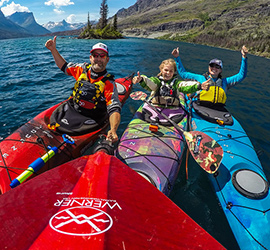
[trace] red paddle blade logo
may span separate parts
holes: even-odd
[[[72,207],[59,212],[53,216],[50,220],[49,224],[52,229],[60,233],[69,235],[82,236],[88,236],[100,234],[105,232],[110,229],[113,223],[112,218],[108,214],[101,210],[95,208],[89,207]]]

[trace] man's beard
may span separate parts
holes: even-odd
[[[100,72],[105,70],[105,65],[101,62],[99,63],[94,63],[92,66],[93,70],[96,72]]]

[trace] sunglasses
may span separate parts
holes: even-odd
[[[221,69],[221,66],[220,66],[216,64],[212,63],[208,65],[212,68]]]
[[[100,53],[95,53],[91,55],[95,58],[98,58],[99,57],[103,59],[104,57],[105,59],[107,55],[105,53],[99,54]]]

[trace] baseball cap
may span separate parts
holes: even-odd
[[[98,43],[94,45],[93,45],[91,50],[90,53],[91,53],[95,50],[102,50],[108,54],[108,49],[107,45],[106,45],[102,43]]]
[[[209,66],[211,64],[215,64],[221,66],[219,67],[223,68],[223,64],[222,61],[216,58],[214,59],[213,59],[209,62]]]

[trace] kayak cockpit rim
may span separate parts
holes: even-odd
[[[265,197],[268,193],[269,189],[269,184],[261,175],[254,171],[247,169],[240,169],[236,171],[235,171],[232,176],[232,182],[235,188],[239,193],[248,198],[253,199],[261,199]]]
[[[145,179],[152,184],[157,188],[156,184],[151,177],[144,173],[145,172],[138,171],[136,170],[137,173]]]

